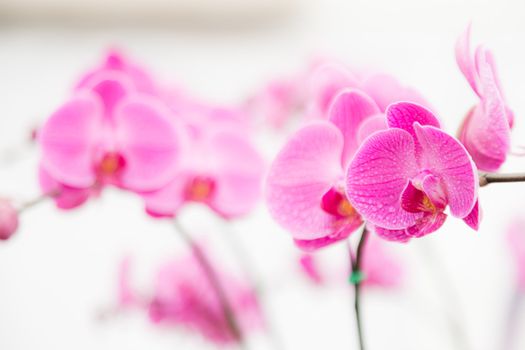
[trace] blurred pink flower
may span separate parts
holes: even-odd
[[[16,208],[14,208],[10,200],[4,198],[0,198],[0,240],[7,240],[15,233],[18,228],[19,223],[18,218],[18,212]]]
[[[42,148],[41,167],[41,182],[45,191],[53,182],[64,191],[57,198],[57,203],[61,208],[73,207],[84,201],[91,190],[109,184],[138,192],[155,190],[167,184],[177,171],[178,161],[181,151],[181,137],[169,110],[154,96],[144,94],[136,90],[131,82],[126,76],[109,71],[102,71],[88,79],[90,85],[78,89],[69,100],[50,116],[40,130],[38,138]]]
[[[364,74],[358,71],[352,71],[340,63],[330,62],[326,62],[325,64],[319,65],[312,75],[311,82],[311,98],[314,102],[313,110],[313,114],[319,117],[325,117],[334,98],[342,89],[349,88],[353,88],[361,90],[374,100],[381,112],[385,112],[388,105],[394,102],[404,101],[417,103],[430,108],[429,104],[422,96],[419,92],[412,88],[404,86],[394,77],[384,73]]]
[[[459,132],[460,140],[472,156],[478,168],[484,171],[497,171],[504,162],[510,150],[510,131],[513,125],[513,113],[506,104],[502,89],[496,69],[492,52],[480,45],[476,50],[475,57],[472,57],[470,49],[470,24],[464,33],[458,40],[456,46],[456,61],[463,74],[474,91],[480,99],[479,103],[471,109],[465,118]]]
[[[263,158],[255,148],[248,137],[240,132],[225,128],[214,127],[209,129],[196,128],[188,143],[188,148],[192,152],[187,152],[181,160],[179,169],[173,177],[171,182],[159,190],[144,194],[146,209],[152,216],[174,216],[185,203],[192,202],[203,203],[221,216],[228,219],[247,214],[254,208],[261,196],[261,184],[265,166]]]
[[[369,235],[365,244],[363,252],[361,271],[364,273],[364,280],[361,285],[368,287],[375,287],[385,289],[391,289],[400,287],[403,279],[404,272],[401,264],[398,258],[387,250],[388,243],[378,238],[374,235]],[[299,261],[302,272],[314,283],[320,285],[333,282],[337,284],[348,283],[349,273],[348,268],[335,269],[322,264],[320,255],[308,253],[303,253]]]
[[[173,259],[161,265],[156,276],[152,297],[139,300],[130,286],[130,258],[125,259],[120,266],[119,287],[119,300],[121,306],[129,306],[135,304],[148,310],[150,320],[154,323],[181,327],[198,333],[210,341],[222,345],[235,342],[235,338],[224,315],[223,307],[214,290],[194,255],[188,255]],[[254,290],[246,283],[233,277],[221,269],[217,261],[212,261],[213,267],[224,290],[236,319],[243,333],[263,328],[264,324],[260,308]]]
[[[509,246],[514,258],[515,262],[515,266],[517,275],[517,279],[518,287],[520,291],[525,292],[525,221],[522,219],[515,219],[508,228],[507,235]]]
[[[329,113],[329,121],[319,121],[304,127],[294,134],[279,153],[271,166],[267,180],[266,197],[269,210],[274,219],[282,226],[291,232],[292,236],[299,247],[306,250],[313,250],[344,239],[361,225],[363,221],[360,216],[347,200],[344,191],[344,171],[360,144],[369,134],[386,127],[384,117],[373,100],[359,90],[348,89],[342,91],[334,100]]]
[[[444,209],[448,205],[453,216],[463,219],[476,230],[479,222],[477,200],[478,178],[476,168],[465,148],[455,139],[439,129],[439,121],[431,112],[418,105],[406,102],[400,102],[390,106],[386,112],[389,129],[372,134],[361,146],[349,166],[346,178],[346,190],[350,202],[366,221],[375,226],[375,232],[384,238],[399,241],[407,241],[412,238],[426,235],[439,229],[446,219]]]

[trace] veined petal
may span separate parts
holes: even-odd
[[[371,226],[371,227],[378,236],[386,240],[391,241],[403,243],[409,242],[408,241],[413,237],[407,233],[405,229],[399,229],[395,230],[387,229],[377,226]]]
[[[390,229],[403,229],[413,225],[420,214],[410,213],[402,209],[400,198],[409,180],[418,174],[418,168],[416,162],[414,146],[414,140],[410,134],[403,130],[394,128],[376,133],[370,136],[361,146],[351,162],[346,175],[347,195],[352,205],[365,219],[375,225]]]
[[[170,118],[169,110],[165,109],[154,100],[144,97],[135,96],[118,105],[115,115],[115,124],[117,135],[117,146],[125,160],[125,166],[120,178],[123,187],[140,192],[158,190],[171,181],[178,170],[182,144],[181,137],[177,126]]]
[[[465,148],[455,139],[451,136],[440,130],[432,126],[422,126],[414,122],[414,129],[422,150],[420,167],[441,178],[441,179],[446,190],[448,203],[453,216],[462,218],[468,215],[474,206],[477,199],[478,177],[476,168]]]
[[[434,115],[434,114],[427,109],[417,104],[406,102],[392,103],[387,109],[386,114],[387,123],[390,128],[398,128],[406,131],[415,137],[413,125],[416,121],[421,125],[428,125],[440,128],[439,120]]]
[[[348,222],[340,231],[328,236],[323,237],[311,240],[305,240],[295,239],[294,242],[297,247],[303,250],[308,252],[312,252],[335,243],[345,239],[362,225],[363,221],[358,216]]]
[[[477,231],[479,228],[479,224],[481,220],[482,216],[482,211],[480,206],[479,205],[479,200],[477,200],[473,208],[469,214],[465,217],[463,219],[464,222],[473,229]]]
[[[410,236],[418,238],[426,235],[436,231],[443,225],[447,217],[447,215],[442,212],[437,212],[433,214],[427,214],[418,220],[417,220],[416,224],[406,229],[406,231]]]
[[[266,186],[266,199],[270,213],[279,224],[291,232],[295,239],[311,240],[328,236],[339,230],[334,224],[334,217],[321,208],[322,198],[343,174],[341,166],[341,156],[343,148],[343,136],[337,127],[328,122],[317,122],[304,127],[294,134],[276,157],[270,168]]]
[[[477,73],[473,57],[471,53],[470,46],[470,37],[471,25],[469,24],[465,31],[458,39],[456,43],[455,51],[456,61],[459,68],[474,91],[479,97],[480,93],[478,87],[478,80]]]
[[[95,177],[93,166],[93,151],[96,143],[98,130],[101,122],[101,108],[94,96],[87,93],[77,94],[57,110],[46,122],[39,131],[39,139],[42,149],[42,165],[51,176],[58,181],[73,187],[88,187],[93,184]]]
[[[343,89],[334,99],[328,113],[329,119],[333,123],[341,130],[344,138],[344,148],[342,158],[343,169],[347,167],[346,166],[356,151],[359,145],[357,136],[360,124],[371,116],[380,113],[379,108],[371,98],[361,91],[354,89]]]

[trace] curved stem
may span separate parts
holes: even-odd
[[[196,243],[192,239],[188,233],[184,229],[177,220],[173,220],[175,228],[185,243],[189,246],[193,253],[202,270],[209,282],[210,286],[214,291],[221,305],[222,311],[226,321],[234,337],[237,341],[241,349],[246,349],[243,335],[240,327],[232,307],[215,271],[204,253]]]
[[[363,332],[362,325],[362,321],[360,309],[360,300],[361,284],[364,277],[361,270],[361,264],[362,262],[363,250],[369,233],[365,225],[363,229],[357,248],[356,253],[354,258],[350,246],[349,248],[352,270],[351,278],[350,279],[354,286],[354,309],[356,321],[357,330],[359,342],[359,349],[364,350],[365,348]]]
[[[50,191],[42,194],[35,198],[24,203],[18,208],[18,212],[21,213],[25,211],[38,205],[48,199],[56,197],[60,194],[60,190],[52,190]]]
[[[228,243],[230,248],[238,262],[242,267],[245,277],[253,288],[257,298],[261,304],[264,311],[266,311],[263,292],[263,286],[260,282],[259,276],[252,258],[237,237],[237,233],[229,226],[229,222],[222,218],[220,218],[220,223],[223,229],[221,230],[225,239]],[[270,320],[270,318],[265,313],[263,314],[266,331],[270,340],[273,344],[273,349],[282,349],[283,347],[282,342],[276,328]]]
[[[508,173],[504,174],[496,173],[479,173],[479,183],[480,187],[484,187],[491,183],[499,183],[520,182],[525,182],[525,173]]]

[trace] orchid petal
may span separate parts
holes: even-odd
[[[378,131],[384,130],[388,128],[385,115],[383,114],[377,114],[366,119],[362,122],[357,131],[357,138],[359,145],[369,136]]]
[[[39,140],[42,147],[42,165],[50,175],[58,181],[73,187],[87,187],[93,184],[95,177],[93,169],[93,150],[101,120],[101,108],[94,96],[87,93],[76,95],[57,110],[42,127],[39,132]]]
[[[414,123],[414,129],[422,151],[422,167],[441,179],[446,190],[448,202],[452,215],[456,217],[462,218],[468,215],[474,206],[477,198],[478,178],[475,166],[465,148],[455,139],[444,132],[432,126],[422,126],[418,123]]]
[[[477,73],[473,58],[471,54],[470,47],[470,37],[471,25],[469,24],[465,31],[458,39],[456,43],[455,51],[456,61],[459,68],[476,94],[480,97],[480,92],[478,88],[478,80]]]
[[[479,224],[481,220],[482,214],[481,208],[479,205],[479,200],[477,200],[473,208],[469,214],[465,217],[463,219],[464,222],[473,229],[477,231],[479,228]]]
[[[93,191],[89,188],[74,188],[60,183],[51,177],[43,167],[40,167],[39,172],[39,183],[43,193],[59,193],[53,196],[56,206],[60,209],[66,210],[75,208],[85,203],[91,195]]]
[[[369,117],[381,112],[373,100],[361,91],[353,89],[344,89],[335,97],[328,113],[330,121],[336,125],[342,132],[344,139],[344,148],[342,158],[343,169],[344,169],[356,151],[359,145],[357,136],[359,125]]]
[[[125,167],[120,179],[124,187],[139,191],[150,191],[159,189],[172,180],[178,169],[182,143],[178,128],[170,118],[170,114],[153,100],[137,97],[123,102],[116,111],[115,118],[119,151],[125,159]]]
[[[279,224],[291,232],[295,239],[306,239],[310,240],[328,236],[338,230],[334,225],[334,217],[321,208],[322,198],[343,174],[340,161],[343,148],[343,138],[341,132],[333,124],[326,122],[317,122],[304,127],[294,134],[277,156],[270,168],[267,180],[266,199],[270,213]]]
[[[403,229],[414,224],[416,220],[420,215],[403,210],[399,199],[409,180],[417,175],[418,169],[415,161],[414,140],[408,132],[400,129],[390,129],[385,131],[380,131],[372,135],[363,143],[351,162],[346,176],[347,186],[347,196],[353,206],[365,219],[375,225],[390,229]]]

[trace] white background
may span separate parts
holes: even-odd
[[[154,70],[163,81],[177,81],[212,100],[235,103],[271,76],[301,69],[312,54],[330,54],[352,64],[365,65],[388,71],[421,90],[436,108],[447,129],[454,133],[464,113],[477,101],[455,65],[453,47],[457,37],[472,19],[474,42],[485,42],[495,53],[507,97],[516,114],[515,145],[524,145],[525,83],[525,3],[521,1],[397,0],[296,1],[275,20],[237,26],[232,22],[207,26],[185,25],[68,25],[8,21],[0,27],[0,145],[3,150],[21,143],[32,125],[41,121],[67,96],[68,90],[82,70],[96,63],[108,45],[117,45]],[[73,212],[62,213],[47,202],[23,215],[20,231],[13,240],[0,245],[0,349],[179,349],[206,348],[206,343],[191,336],[151,326],[142,312],[97,321],[97,313],[114,305],[116,263],[126,252],[136,256],[136,285],[147,293],[157,263],[184,249],[169,223],[150,219],[143,213],[141,201],[132,195],[109,190],[101,198]],[[512,262],[505,241],[505,228],[513,217],[525,215],[525,184],[500,184],[479,191],[485,218],[477,234],[457,220],[450,219],[439,232],[407,245],[390,245],[407,267],[405,288],[397,292],[371,291],[364,296],[364,326],[369,349],[455,349],[445,320],[445,308],[455,312],[473,350],[500,349],[505,314],[514,285]],[[256,214],[235,224],[234,233],[249,251],[263,280],[269,313],[287,349],[357,349],[351,307],[351,292],[344,284],[315,289],[297,273],[295,260],[298,254],[287,234],[274,224],[261,204]],[[0,194],[28,200],[38,193],[36,182],[37,150],[33,149],[18,163],[0,168]],[[218,222],[202,208],[191,207],[182,214],[182,222],[216,248],[226,264],[233,264]],[[432,249],[449,278],[455,301],[447,300],[447,288],[434,280],[426,255]],[[338,268],[345,264],[346,253],[342,244],[321,252]],[[270,158],[278,147],[279,138],[263,133],[260,140]],[[524,159],[511,158],[503,171],[524,171]],[[272,349],[262,334],[252,338],[252,348]],[[522,307],[521,345],[524,349],[525,309]]]

